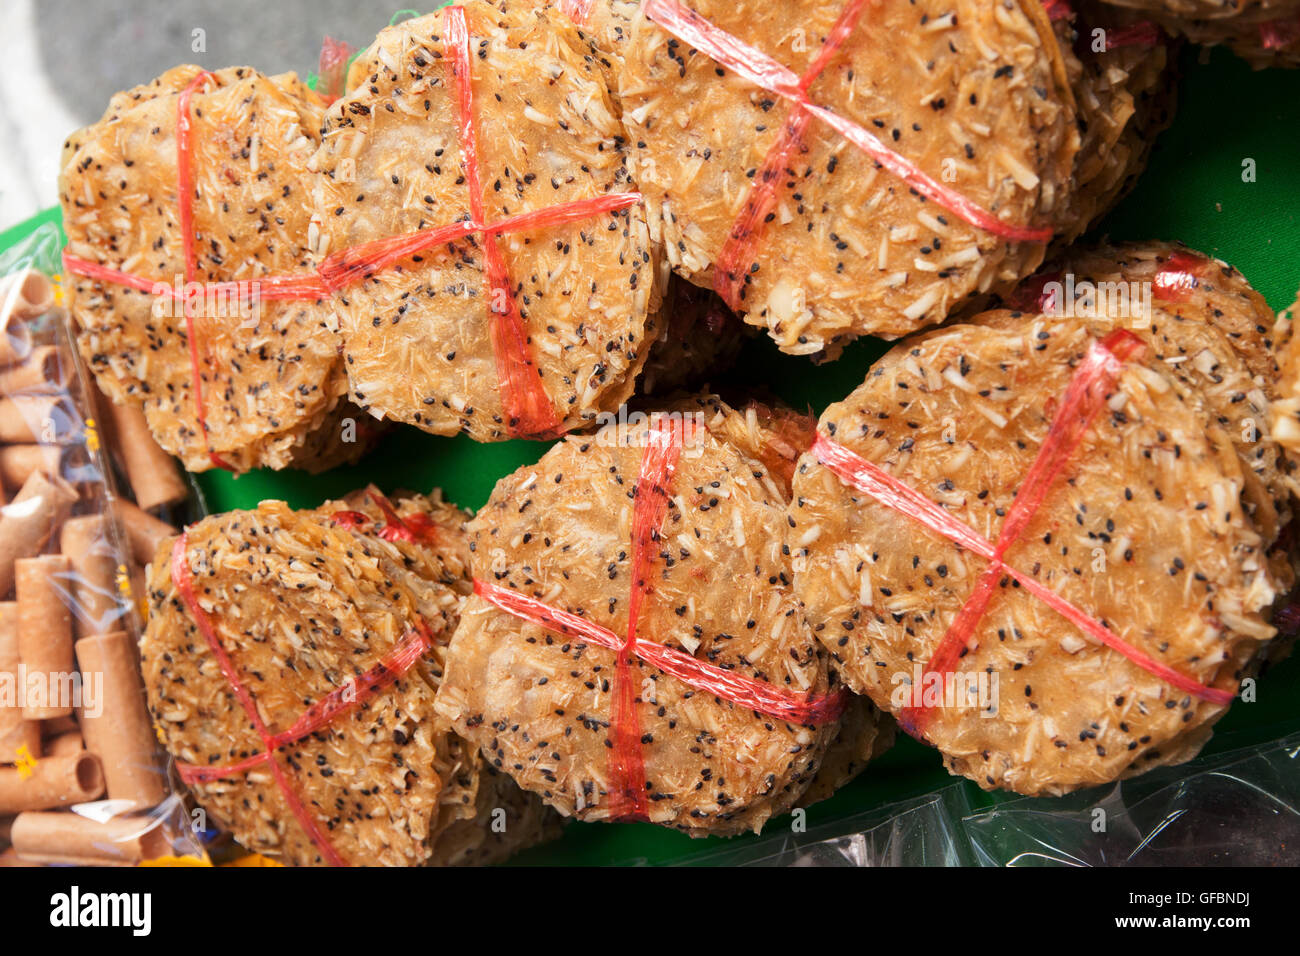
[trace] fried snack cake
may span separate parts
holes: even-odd
[[[157,442],[193,472],[219,466],[238,473],[255,467],[312,467],[325,460],[354,459],[365,449],[362,443],[344,443],[332,422],[347,391],[329,301],[316,279],[307,247],[312,206],[306,164],[319,145],[324,102],[291,74],[268,77],[246,67],[205,73],[195,66],[179,66],[144,86],[114,95],[102,120],[74,134],[65,146],[59,191],[69,243],[65,263],[70,310],[78,323],[78,347],[104,393],[116,403],[141,406]],[[185,238],[182,178],[189,184],[190,244]],[[179,149],[178,117],[185,117],[189,151]]]
[[[150,709],[162,739],[200,805],[247,848],[290,864],[414,865],[468,857],[492,841],[479,814],[481,776],[481,762],[473,750],[434,716],[434,696],[443,672],[445,648],[469,586],[464,513],[433,496],[412,495],[392,501],[374,489],[311,511],[293,511],[281,502],[265,501],[257,509],[207,517],[160,547],[148,577],[150,614],[140,653]],[[543,818],[521,805],[519,814],[507,809],[506,832],[523,846]],[[441,835],[460,822],[452,847],[440,847]]]
[[[761,462],[741,452],[705,411],[672,413],[608,426],[592,436],[567,438],[537,463],[500,480],[490,500],[469,525],[475,586],[449,650],[446,675],[435,706],[458,732],[478,745],[488,762],[565,815],[588,821],[644,820],[700,836],[755,831],[796,804],[815,776],[845,704],[793,596],[784,536],[786,491]],[[630,618],[637,643],[625,647]]]
[[[712,0],[645,0],[622,48],[619,90],[636,181],[645,196],[651,231],[680,275],[715,290],[748,322],[766,330],[784,352],[835,356],[844,343],[862,334],[895,338],[941,321],[968,298],[1012,283],[1036,269],[1063,208],[1079,143],[1074,104],[1063,57],[1042,3],[909,0],[765,3]]]
[[[1295,304],[1279,315],[1274,331],[1274,339],[1277,344],[1277,358],[1279,365],[1278,388],[1278,398],[1272,405],[1271,426],[1272,436],[1293,461],[1300,461],[1300,339],[1295,335],[1294,326],[1296,316],[1300,314],[1300,297]]]
[[[1143,337],[1167,369],[1201,396],[1250,468],[1246,498],[1257,527],[1270,543],[1291,516],[1290,499],[1296,488],[1292,465],[1284,458],[1270,432],[1271,404],[1281,396],[1278,345],[1272,309],[1234,267],[1177,243],[1137,242],[1071,248],[1011,297],[1013,306],[1085,319],[1097,332],[1124,326]]]
[[[1171,34],[1184,36],[1192,42],[1203,46],[1226,45],[1255,68],[1300,66],[1300,3],[1295,0],[1105,0],[1109,3],[1141,11]]]
[[[556,11],[472,1],[387,28],[351,67],[353,89],[326,113],[322,145],[313,162],[322,274],[334,285],[351,398],[379,417],[406,422],[438,435],[465,432],[479,441],[548,436],[585,426],[626,400],[659,332],[652,323],[661,298],[661,274],[640,203],[628,174],[624,136],[604,73],[568,21]]]
[[[1081,146],[1075,158],[1072,186],[1062,207],[1057,244],[1062,247],[1085,233],[1126,195],[1146,166],[1156,138],[1171,123],[1177,96],[1173,58],[1177,49],[1148,19],[1098,2],[1083,2],[1053,18],[1057,36],[1063,51],[1078,113]]]
[[[1124,329],[1099,339],[1078,321],[1033,322],[1026,318],[1018,327],[954,326],[900,344],[874,367],[862,387],[821,416],[818,441],[798,465],[790,514],[798,593],[820,642],[829,649],[846,684],[895,714],[905,729],[939,749],[949,770],[988,788],[1052,796],[1189,759],[1199,751],[1273,631],[1261,616],[1276,597],[1259,534],[1241,501],[1246,469],[1212,414]]]

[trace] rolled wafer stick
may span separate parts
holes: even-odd
[[[26,269],[0,278],[0,313],[6,318],[12,316],[23,321],[29,321],[45,314],[54,306],[54,287],[49,278],[37,270]]]
[[[162,542],[178,533],[178,529],[143,510],[132,502],[119,498],[114,498],[110,506],[113,513],[124,529],[134,561],[142,565],[147,565],[152,562]]]
[[[35,443],[40,444],[54,444],[69,441],[75,428],[71,415],[57,396],[12,396],[0,399],[0,442],[11,444]]]
[[[17,393],[60,392],[66,389],[68,362],[56,345],[46,345],[35,348],[27,358],[20,363],[6,368],[0,368],[0,394],[9,395]]]
[[[77,674],[74,653],[71,614],[67,603],[72,580],[72,564],[64,555],[45,555],[38,557],[20,559],[14,563],[18,616],[19,651],[27,676],[28,687],[24,696],[23,715],[32,719],[47,719],[73,714],[73,675]]]
[[[72,813],[60,812],[26,812],[18,815],[12,824],[11,840],[18,857],[27,863],[66,864],[93,866],[116,865],[130,866],[166,853],[169,847],[162,825],[157,819],[146,817],[116,817],[102,823]]]
[[[92,680],[98,680],[100,701],[94,702],[84,698],[79,720],[89,750],[99,755],[102,761],[110,798],[132,801],[138,810],[160,803],[165,795],[158,744],[145,701],[145,692],[138,668],[138,651],[132,639],[124,630],[84,638],[76,643],[76,652],[83,674],[83,687],[91,686]],[[96,713],[90,711],[91,704],[97,704]]]
[[[13,814],[31,810],[41,810],[87,802],[101,797],[105,791],[105,780],[101,762],[94,753],[83,752],[77,755],[58,757],[46,757],[22,767],[0,767],[0,814]]]
[[[41,721],[43,740],[50,741],[69,732],[79,732],[79,726],[74,716],[67,716]]]
[[[24,758],[38,759],[42,754],[41,722],[24,718],[22,706],[23,682],[20,677],[17,606],[15,602],[0,602],[0,764],[13,764]]]
[[[140,565],[133,565],[130,570],[130,580],[131,596],[142,624],[148,621],[148,591],[146,566]]]
[[[71,562],[75,575],[73,586],[75,631],[79,639],[115,629],[127,609],[122,601],[117,584],[118,567],[125,562],[117,553],[109,534],[109,519],[102,514],[71,518],[64,523],[60,532],[60,550]]]
[[[79,754],[86,750],[82,734],[75,729],[64,733],[46,742],[45,747],[47,757],[63,757]]]
[[[11,366],[31,353],[32,343],[28,322],[49,310],[53,305],[53,288],[45,276],[32,270],[22,272],[0,278],[0,366]]]
[[[36,472],[26,479],[19,492],[10,503],[0,508],[0,596],[7,595],[14,586],[16,560],[39,554],[48,542],[57,526],[61,524],[78,498],[76,490],[61,478]]]
[[[118,405],[104,399],[101,404],[108,410],[116,442],[137,504],[147,510],[163,504],[175,503],[184,499],[189,491],[178,472],[176,461],[158,446],[149,430],[143,411],[139,407]]]
[[[0,817],[0,844],[8,844],[11,839],[11,833],[14,817],[8,816]]]
[[[21,488],[32,475],[39,473],[51,478],[58,474],[62,453],[61,447],[52,445],[24,444],[0,446],[0,480],[8,489]]]

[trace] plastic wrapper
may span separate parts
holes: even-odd
[[[981,808],[990,799],[967,784],[955,784],[929,794],[797,833],[774,834],[742,848],[728,848],[680,861],[685,865],[880,867],[899,866],[1269,866],[1289,863],[1286,848],[1300,838],[1300,736],[1293,733],[1273,742],[1237,748],[1175,768],[1163,768],[1142,777],[1053,799],[1011,797]]]
[[[1061,52],[1040,0],[990,5],[982,0],[813,3],[645,0],[620,46],[619,89],[636,180],[645,197],[651,230],[680,276],[715,289],[730,307],[767,332],[786,353],[835,356],[846,342],[865,334],[896,337],[939,322],[970,297],[1038,267],[1066,196],[1079,143],[1073,99]],[[900,61],[926,66],[900,71]]]
[[[62,236],[51,224],[0,255],[0,310],[4,332],[0,350],[0,478],[6,503],[0,510],[0,820],[0,841],[9,844],[8,859],[19,864],[131,865],[162,857],[203,854],[190,813],[177,792],[147,712],[137,650],[141,618],[132,582],[140,562],[137,541],[171,532],[172,525],[118,492],[118,469],[141,503],[174,516],[187,505],[189,490],[171,458],[152,445],[147,430],[133,435],[115,462],[105,435],[128,435],[128,421],[106,429],[91,380],[77,356],[58,288],[48,277],[57,270]]]

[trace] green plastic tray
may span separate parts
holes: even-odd
[[[1175,239],[1236,265],[1278,311],[1294,302],[1300,277],[1300,71],[1254,71],[1222,50],[1201,61],[1200,50],[1184,51],[1180,112],[1173,126],[1160,138],[1149,168],[1133,194],[1096,231],[1117,240]],[[372,481],[385,490],[442,488],[449,499],[469,508],[481,507],[499,478],[543,455],[547,444],[518,441],[482,446],[464,438],[438,438],[404,426],[385,438],[381,446],[357,465],[314,477],[300,472],[255,472],[236,479],[223,472],[208,472],[197,479],[211,512],[251,506],[271,497],[306,508]],[[788,819],[777,819],[761,837],[696,840],[648,824],[570,825],[561,841],[523,853],[516,861],[531,864],[611,864],[689,862],[692,857],[789,831]],[[866,339],[849,348],[838,362],[820,367],[780,353],[765,338],[753,340],[725,384],[770,390],[796,407],[819,411],[860,384],[872,363],[889,345]],[[807,813],[809,829],[952,784],[936,753],[906,736],[853,783]],[[1222,722],[1206,753],[1278,738],[1300,726],[1300,659],[1299,655],[1269,671],[1261,681],[1256,703],[1238,703]],[[58,221],[58,209],[51,209],[0,235],[2,250],[44,223]],[[997,799],[966,783],[972,806],[986,806]],[[1244,178],[1247,165],[1254,165],[1254,182]]]

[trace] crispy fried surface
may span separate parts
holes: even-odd
[[[1192,42],[1202,45],[1226,45],[1257,69],[1275,66],[1300,67],[1300,3],[1295,0],[1105,0],[1111,4],[1141,10],[1171,34],[1184,36]],[[1282,29],[1270,33],[1268,26],[1278,24]]]
[[[1229,442],[1197,402],[1150,357],[1127,366],[1113,395],[1007,558],[1159,661],[1212,686],[1231,689],[1261,642],[1273,635],[1259,614],[1275,597],[1258,534],[1240,502],[1244,471]],[[1095,645],[1053,611],[1004,579],[975,632],[976,648],[961,659],[963,675],[997,674],[997,715],[960,701],[935,709],[925,731],[951,770],[981,784],[1031,794],[1056,794],[1190,758],[1226,709],[1200,701],[1163,682],[1108,648]],[[864,385],[821,417],[821,431],[942,505],[956,518],[993,540],[1091,337],[1081,323],[1064,320],[1044,327],[1026,321],[1019,329],[957,326],[900,345],[875,366]],[[918,523],[850,489],[811,456],[804,456],[795,477],[792,538],[804,543],[796,587],[816,631],[849,686],[896,713],[909,702],[906,694],[970,593],[985,564]]]
[[[664,553],[653,567],[654,589],[642,607],[638,634],[794,692],[824,693],[830,687],[825,663],[787,586],[790,571],[783,550],[784,496],[762,465],[712,434],[682,452],[663,533]],[[470,598],[453,641],[437,709],[496,766],[565,815],[591,821],[608,819],[608,745],[615,652],[554,635],[499,611],[478,596]],[[640,467],[644,424],[628,427],[625,444],[616,444],[607,431],[557,444],[539,463],[501,480],[489,502],[471,524],[474,575],[579,614],[621,633],[626,626],[630,592],[632,493]],[[835,726],[802,727],[767,718],[696,691],[641,661],[633,661],[651,820],[696,835],[758,830],[767,819],[792,807],[812,778]]]
[[[856,121],[932,176],[1015,225],[1050,223],[1064,201],[1078,138],[1064,62],[1041,4],[887,0],[869,5],[852,37],[809,91],[812,100]],[[915,194],[830,128],[815,120],[784,176],[779,200],[743,282],[745,320],[766,329],[785,352],[836,354],[843,343],[863,333],[894,337],[939,322],[967,297],[1032,272],[1044,254],[1041,243],[1010,243],[976,229]],[[642,17],[633,22],[620,73],[620,96],[635,160],[634,175],[646,197],[651,226],[677,273],[708,286],[729,232],[743,209],[754,173],[786,125],[790,105],[728,72]],[[809,66],[844,4],[692,1],[690,8],[798,73]]]
[[[361,243],[450,224],[469,215],[470,201],[456,125],[457,96],[443,42],[445,12],[388,27],[352,67],[353,90],[326,113],[324,142],[314,162],[322,255]],[[631,189],[620,125],[602,68],[560,13],[518,7],[504,10],[473,0],[465,5],[469,22],[479,165],[488,220]],[[480,235],[430,250],[351,286],[337,297],[352,399],[375,412],[440,435],[465,431],[477,440],[500,440],[510,436],[488,321],[493,303],[484,282]],[[579,222],[498,236],[537,371],[564,428],[581,427],[628,397],[658,333],[651,320],[660,298],[657,267],[642,209],[636,206]]]
[[[317,147],[323,103],[291,74],[269,78],[245,67],[216,71],[217,83],[196,92],[191,100],[196,281],[256,281],[264,277],[309,273],[313,267],[304,245],[311,211],[306,163]],[[212,298],[195,318],[209,443],[214,452],[237,471],[294,464],[310,434],[324,424],[345,390],[329,303],[262,301],[251,315],[239,300]],[[185,271],[177,198],[176,115],[178,95],[200,71],[198,67],[182,65],[147,85],[114,95],[102,120],[72,136],[66,146],[59,190],[71,254],[173,286]],[[81,328],[77,343],[103,390],[114,402],[141,405],[158,443],[195,472],[212,467],[198,424],[183,307],[127,287],[69,276],[69,305]],[[312,439],[319,444],[338,440],[329,435]]]
[[[1065,57],[1077,108],[1082,141],[1075,162],[1072,186],[1061,209],[1061,233],[1056,242],[1063,245],[1084,234],[1126,194],[1145,167],[1157,134],[1170,124],[1177,94],[1169,44],[1164,43],[1120,45],[1098,51],[1097,29],[1111,36],[1133,27],[1140,17],[1096,2],[1076,4],[1078,16],[1054,22]]]
[[[419,615],[441,644],[403,676],[308,737],[277,750],[277,760],[337,853],[352,864],[417,865],[428,860],[441,829],[457,817],[473,815],[478,784],[476,755],[433,717],[434,692],[442,673],[442,647],[455,623],[467,583],[464,514],[436,498],[412,496],[396,503],[400,516],[424,515],[435,527],[436,546],[385,540],[374,532],[384,515],[369,498],[328,504],[314,512],[293,512],[280,502],[264,502],[257,510],[210,517],[189,528],[187,555],[198,599],[213,621],[219,638],[272,734],[286,729],[310,706],[372,667],[406,635]],[[168,751],[180,761],[200,765],[228,765],[264,749],[176,588],[170,572],[171,541],[161,548],[149,572],[150,616],[140,651],[150,707]],[[247,848],[298,865],[321,865],[322,856],[295,818],[265,766],[192,787],[199,802]],[[366,518],[355,530],[333,516],[346,509]]]

